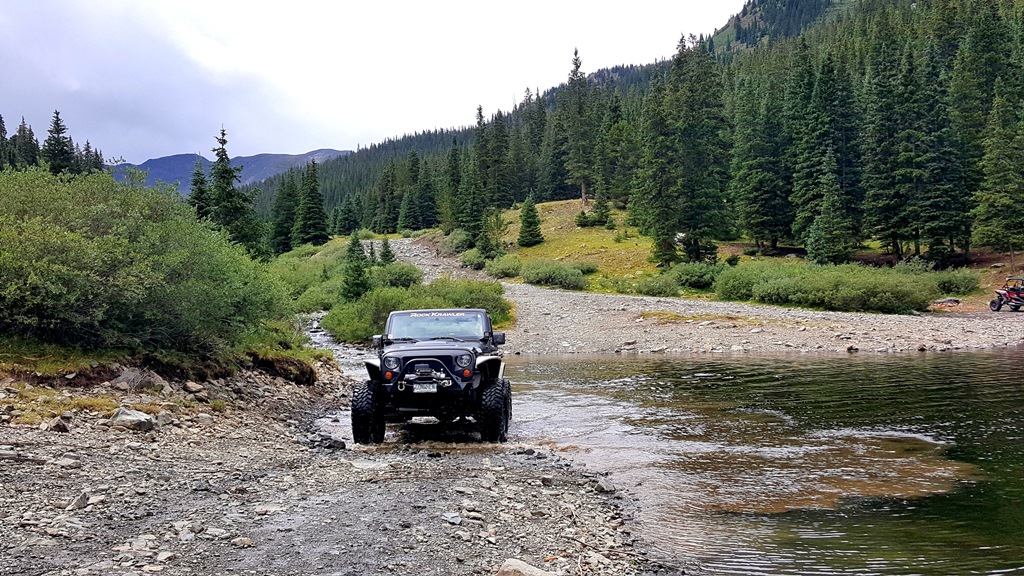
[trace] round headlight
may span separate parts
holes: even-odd
[[[394,357],[384,357],[384,363],[385,367],[391,370],[395,370],[399,368],[400,363],[398,358]]]
[[[466,354],[456,357],[456,361],[457,365],[464,368],[470,366],[472,359],[471,355]]]

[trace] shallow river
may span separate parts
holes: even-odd
[[[513,439],[554,444],[591,468],[613,472],[611,479],[640,499],[643,534],[677,565],[703,574],[914,574],[935,575],[1024,573],[1024,349],[994,353],[880,356],[762,356],[629,358],[605,357],[508,358],[507,374],[515,384]]]
[[[613,482],[639,500],[639,528],[661,557],[690,573],[717,575],[863,574],[894,575],[1024,574],[1024,349],[991,352],[907,355],[621,356],[507,357],[506,375],[513,381],[514,410],[510,441],[548,445],[594,470],[611,472]],[[362,351],[335,347],[345,371],[360,374]],[[316,330],[313,338],[322,347],[333,343]]]

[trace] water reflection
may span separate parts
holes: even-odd
[[[818,574],[854,571],[865,574],[950,574],[1024,571],[1022,448],[1024,393],[1017,381],[1023,364],[1015,351],[934,356],[668,358],[654,363],[644,359],[594,358],[508,359],[518,405],[513,433],[524,439],[548,438],[577,448],[578,459],[592,467],[615,472],[613,478],[641,500],[644,532],[662,554],[683,566],[713,574]]]

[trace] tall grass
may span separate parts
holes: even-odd
[[[873,268],[857,265],[811,267],[801,263],[757,262],[741,266],[727,268],[720,273],[715,283],[715,293],[721,300],[748,300],[770,304],[799,306],[839,311],[877,312],[902,314],[927,310],[932,301],[943,294],[965,294],[978,288],[978,275],[968,271],[938,272],[892,268]]]

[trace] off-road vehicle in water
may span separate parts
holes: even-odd
[[[511,386],[503,376],[504,364],[497,347],[505,342],[505,333],[493,331],[490,316],[482,309],[397,310],[389,315],[384,334],[372,337],[377,358],[365,361],[370,379],[355,387],[351,403],[352,432],[355,442],[365,444],[383,442],[387,422],[402,422],[418,416],[433,416],[443,423],[450,423],[458,419],[473,419],[478,426],[483,441],[506,441],[511,412]]]

